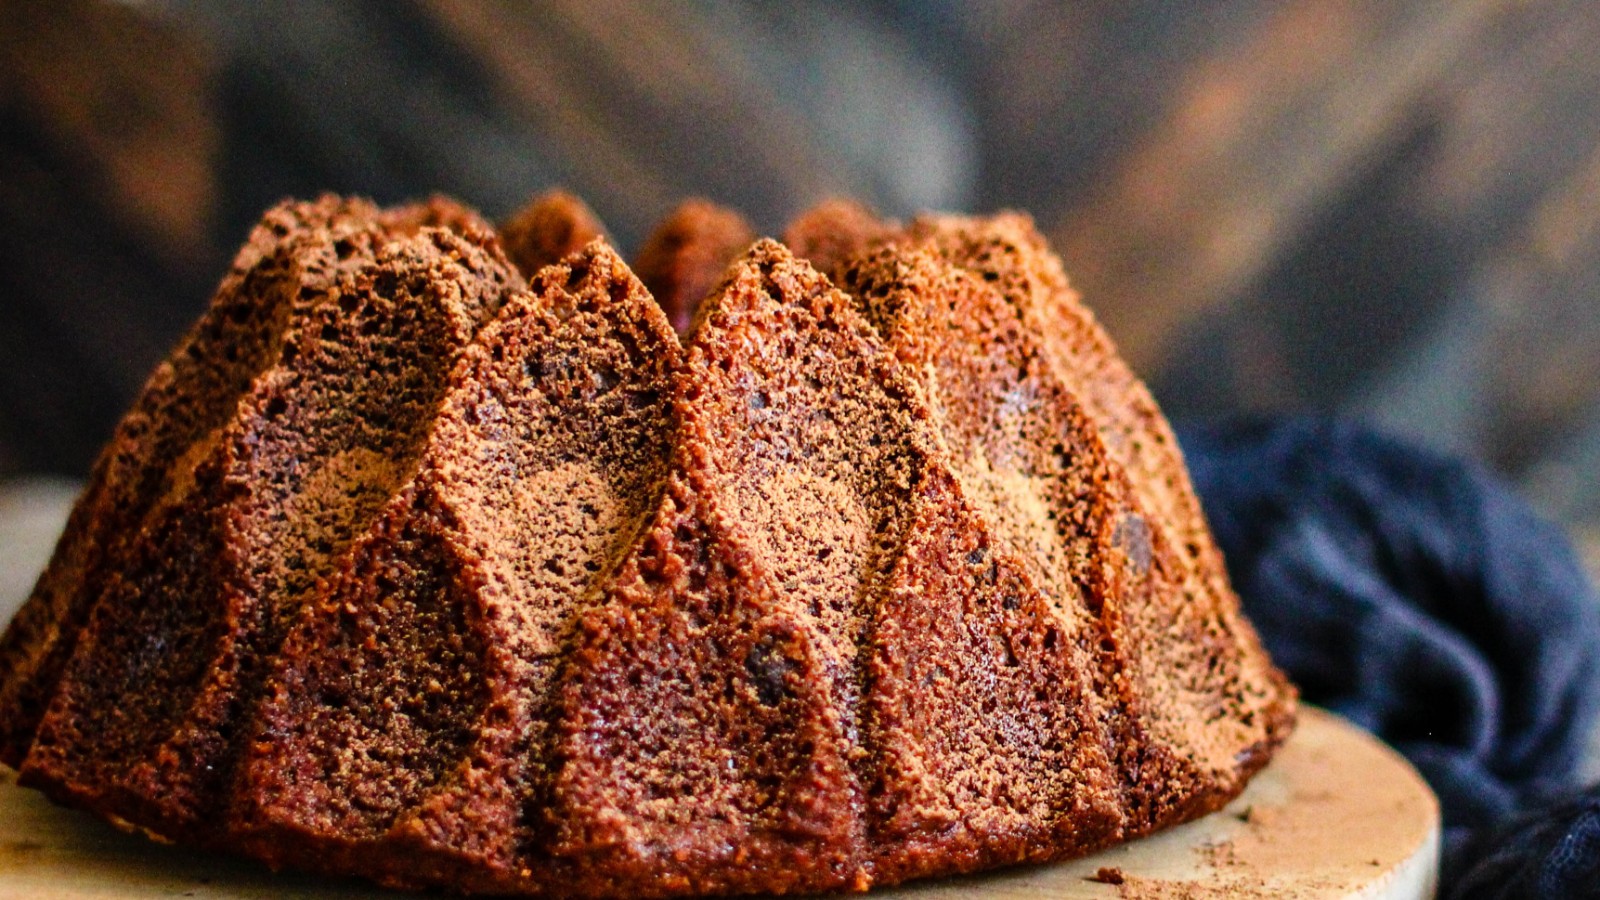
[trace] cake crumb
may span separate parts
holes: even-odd
[[[1094,875],[1085,880],[1113,885],[1122,885],[1125,880],[1123,872],[1118,867],[1100,867]]]
[[[1241,865],[1232,841],[1225,840],[1220,842],[1202,844],[1196,849],[1200,857],[1214,867],[1219,868]]]

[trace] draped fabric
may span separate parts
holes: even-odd
[[[1188,427],[1179,433],[1195,483],[1249,615],[1275,659],[1301,687],[1308,701],[1331,708],[1397,747],[1417,767],[1440,797],[1445,829],[1443,897],[1600,896],[1600,787],[1582,793],[1577,768],[1600,711],[1600,603],[1565,535],[1480,467],[1339,420],[1298,418]]]

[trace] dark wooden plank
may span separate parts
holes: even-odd
[[[1400,4],[1371,0],[1309,0],[1280,7],[1184,76],[1176,110],[1115,166],[1096,197],[1051,229],[1072,273],[1136,367],[1149,370],[1168,354],[1178,333],[1194,319],[1236,299],[1315,212],[1387,145],[1404,136],[1408,121],[1446,70],[1469,59],[1474,42],[1508,0],[1429,0]]]

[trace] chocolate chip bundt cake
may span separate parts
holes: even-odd
[[[340,197],[278,206],[254,230],[205,314],[153,376],[107,446],[33,595],[0,640],[0,758],[48,796],[167,840],[243,852],[267,863],[468,892],[603,897],[837,890],[1079,855],[1219,809],[1264,764],[1292,727],[1295,698],[1240,613],[1165,420],[1086,310],[1026,217],[927,216],[902,227],[846,202],[826,203],[790,224],[785,243],[756,239],[738,215],[698,201],[683,206],[648,242],[635,275],[579,200],[552,193],[497,231],[448,199],[388,210]]]

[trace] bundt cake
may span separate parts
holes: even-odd
[[[839,890],[1082,854],[1213,811],[1237,794],[1293,728],[1295,696],[1242,617],[1164,418],[1069,286],[1058,263],[1025,216],[927,216],[901,226],[840,200],[800,216],[781,242],[757,239],[737,214],[694,200],[669,217],[630,270],[580,200],[552,193],[496,230],[446,198],[388,210],[337,196],[279,205],[253,231],[206,313],[153,375],[109,442],[35,591],[0,640],[0,758],[47,795],[162,839],[245,853],[273,865],[363,875],[389,885],[504,894],[638,897]]]

